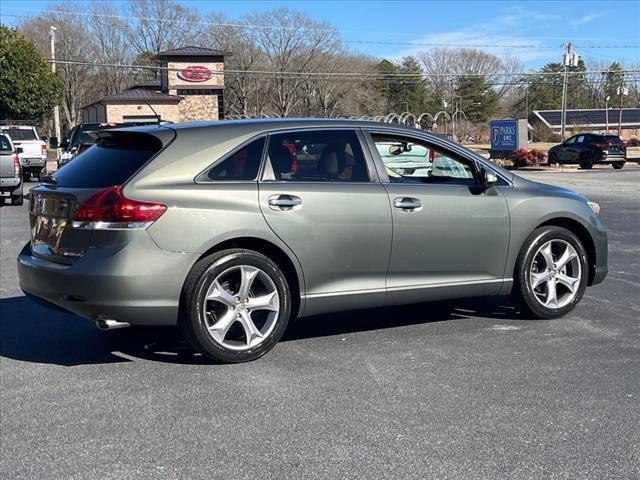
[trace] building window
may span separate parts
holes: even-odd
[[[188,95],[222,95],[223,91],[222,89],[177,89],[177,95],[181,96]]]

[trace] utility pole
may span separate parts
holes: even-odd
[[[50,36],[51,62],[51,67],[52,73],[56,73],[55,52],[55,38],[56,26],[50,26]],[[60,119],[59,110],[59,106],[56,104],[54,107],[54,129],[58,144],[60,144],[61,140]]]
[[[564,141],[565,137],[566,119],[567,93],[568,66],[578,66],[579,56],[576,54],[571,52],[572,47],[571,42],[567,43],[563,61],[564,68],[563,89],[562,93],[561,120],[561,136]]]
[[[605,99],[605,110],[606,128],[606,132],[608,135],[609,125],[608,104],[608,103],[610,99],[610,96],[606,96]]]

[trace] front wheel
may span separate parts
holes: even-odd
[[[552,153],[549,154],[548,159],[548,165],[551,166],[557,163],[558,163],[558,158],[557,154],[552,152]]]
[[[625,162],[614,162],[612,165],[614,169],[622,169],[624,166]]]
[[[586,288],[588,273],[588,265],[586,252],[580,240],[570,231],[561,227],[547,226],[536,229],[526,240],[517,259],[514,278],[514,296],[524,313],[539,318],[553,318],[561,316],[572,310],[581,299]]]
[[[229,249],[214,254],[199,261],[192,269],[187,278],[183,291],[179,327],[186,339],[193,348],[215,361],[226,363],[238,363],[257,359],[273,348],[285,332],[291,311],[291,298],[288,284],[280,268],[266,256],[254,251],[243,249]]]

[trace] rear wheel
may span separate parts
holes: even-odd
[[[15,195],[13,193],[10,197],[11,205],[17,205],[15,206],[23,205],[24,201],[24,199],[22,191],[20,193]]]
[[[588,266],[586,252],[579,239],[570,231],[560,227],[549,226],[536,229],[526,240],[517,259],[514,280],[514,296],[524,313],[539,318],[552,318],[561,316],[572,310],[581,299],[586,288],[588,273]]]
[[[183,290],[179,327],[186,339],[195,350],[216,361],[226,363],[238,363],[256,359],[268,352],[279,341],[286,329],[291,311],[291,299],[288,285],[280,268],[266,256],[254,251],[243,249],[231,249],[216,253],[196,263],[189,274]]]
[[[614,169],[622,169],[624,166],[625,162],[614,162],[612,165]]]
[[[552,152],[552,153],[549,154],[548,159],[548,165],[550,166],[555,164],[558,163],[558,158],[557,154]]]
[[[579,163],[581,168],[584,169],[591,169],[593,166],[593,161],[591,155],[588,153],[583,153],[580,157]]]

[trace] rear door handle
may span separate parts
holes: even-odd
[[[422,208],[422,202],[416,198],[404,197],[401,197],[394,199],[394,207],[407,211],[411,212],[419,210]]]
[[[277,194],[275,195],[271,195],[268,199],[268,203],[270,208],[274,210],[289,210],[302,207],[302,199],[296,196],[283,194]]]

